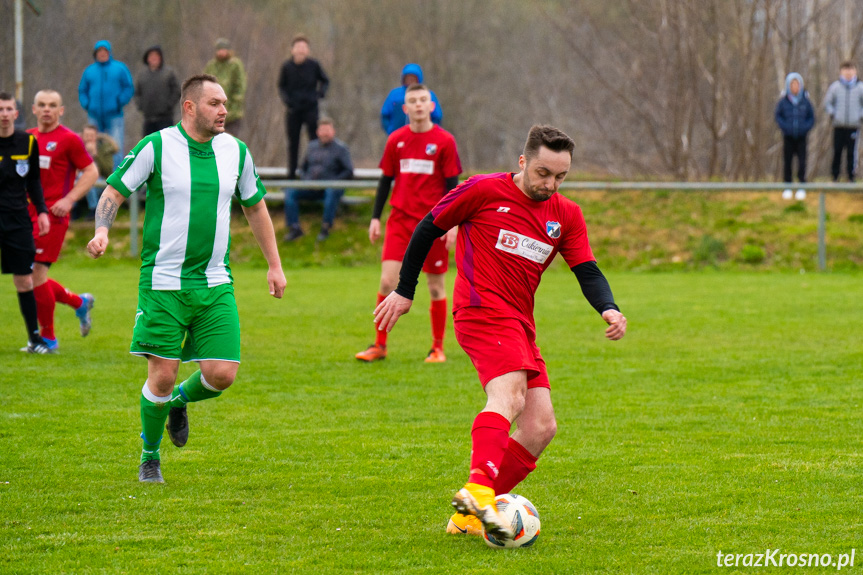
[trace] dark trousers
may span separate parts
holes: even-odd
[[[846,153],[847,171],[848,177],[850,182],[855,182],[857,154],[858,128],[834,127],[834,152],[832,164],[832,174],[834,182],[839,180],[843,148]]]
[[[797,156],[798,164],[797,177],[799,182],[804,183],[806,171],[807,143],[807,136],[797,137],[783,136],[783,177],[785,182],[792,182],[792,165],[794,157]]]
[[[318,123],[318,106],[312,108],[297,110],[292,109],[287,112],[286,117],[286,128],[288,148],[288,178],[295,178],[298,164],[300,135],[302,126],[306,126],[308,139],[311,141],[317,138],[316,132]]]
[[[143,124],[143,135],[146,136],[171,126],[174,125],[173,118],[164,118],[158,119],[145,120]]]

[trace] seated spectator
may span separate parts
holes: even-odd
[[[317,139],[309,142],[305,157],[300,167],[300,179],[308,181],[321,180],[344,180],[351,179],[353,175],[353,166],[348,148],[343,142],[337,139],[333,122],[330,118],[323,117],[319,121],[316,133]],[[298,200],[312,200],[324,202],[322,229],[317,237],[317,241],[323,241],[328,238],[340,200],[345,190],[338,188],[314,189],[301,189],[285,188],[285,215],[288,231],[284,238],[285,241],[293,241],[305,234],[299,224]]]
[[[100,133],[94,124],[86,124],[83,130],[81,136],[87,151],[94,161],[98,169],[100,178],[107,178],[113,171],[114,154],[118,151],[119,147],[112,137],[104,133]],[[95,186],[87,193],[86,200],[89,212],[88,220],[94,219],[95,209],[101,196],[103,188]],[[79,209],[76,205],[76,214]]]

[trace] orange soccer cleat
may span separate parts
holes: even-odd
[[[446,530],[447,533],[454,534],[460,534],[482,536],[483,532],[482,524],[478,518],[472,515],[466,515],[459,513],[455,513],[449,520]]]
[[[429,352],[427,356],[424,361],[427,363],[441,363],[446,362],[446,356],[441,348],[433,347]]]
[[[371,362],[385,359],[387,355],[386,346],[378,344],[373,344],[365,350],[355,355],[356,359],[366,362]]]
[[[474,516],[481,522],[485,532],[502,541],[512,540],[514,535],[511,525],[502,514],[498,512],[495,502],[495,493],[492,488],[473,483],[468,483],[455,494],[452,500],[452,504],[457,513]]]

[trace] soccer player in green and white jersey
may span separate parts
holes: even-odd
[[[224,131],[226,95],[215,77],[203,74],[190,77],[182,86],[182,122],[145,137],[138,143],[112,175],[96,209],[96,232],[86,249],[96,259],[105,253],[109,232],[121,203],[145,182],[148,187],[143,240],[139,298],[130,352],[148,358],[148,376],[140,398],[143,447],[138,480],[162,483],[159,448],[166,422],[171,441],[180,448],[187,442],[189,428],[185,404],[219,396],[234,381],[240,361],[240,331],[229,263],[231,197],[236,195],[269,267],[267,274],[270,295],[281,299],[286,285],[272,225],[263,197],[265,192],[246,145]],[[197,361],[201,367],[190,378],[175,387],[180,361]]]

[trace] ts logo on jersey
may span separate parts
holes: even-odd
[[[57,142],[53,141],[47,143],[46,148],[47,151],[55,151],[57,148]]]
[[[518,245],[519,239],[516,235],[509,233],[502,233],[500,239],[500,244],[504,247],[511,249],[515,249]]]
[[[426,154],[429,155],[434,155],[437,151],[437,145],[435,144],[427,144],[426,149]]]
[[[509,207],[502,206],[497,209],[497,212],[502,213],[507,213],[510,211],[510,207]]]
[[[554,239],[559,238],[561,233],[561,226],[559,222],[553,221],[546,221],[546,227],[547,235]]]

